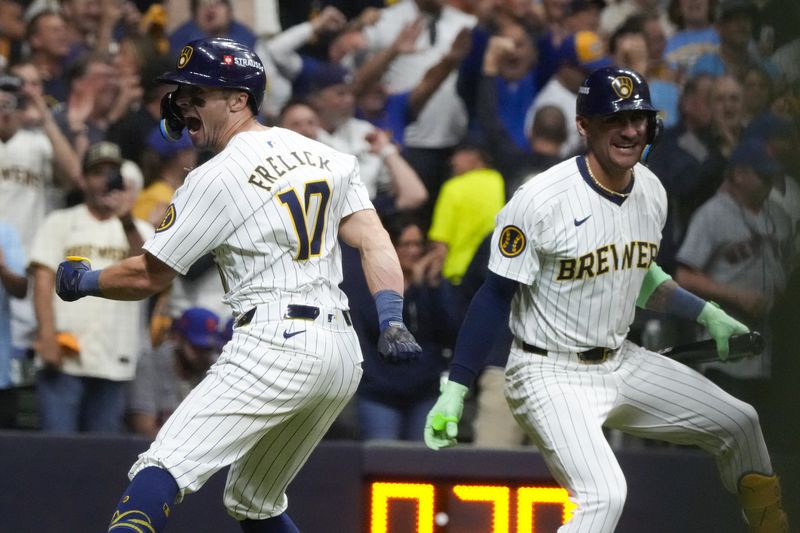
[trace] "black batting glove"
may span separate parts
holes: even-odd
[[[387,327],[381,330],[378,342],[378,350],[385,361],[395,364],[414,361],[418,359],[422,349],[411,333],[402,322],[390,322]]]

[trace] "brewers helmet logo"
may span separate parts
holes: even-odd
[[[633,82],[630,77],[626,76],[619,76],[612,81],[611,85],[615,93],[622,99],[626,99],[632,96],[633,92]]]
[[[513,225],[509,225],[504,227],[500,235],[499,242],[499,248],[502,255],[510,258],[518,256],[525,249],[526,243],[526,239],[524,234],[521,229]]]
[[[174,204],[170,204],[166,211],[165,215],[160,225],[155,229],[156,233],[164,231],[168,229],[172,226],[174,222],[176,217],[176,213],[175,209]]]
[[[178,58],[177,64],[177,68],[182,69],[180,68],[185,68],[191,58],[193,53],[193,47],[188,45],[183,47]]]

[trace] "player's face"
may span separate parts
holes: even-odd
[[[589,119],[581,118],[589,149],[601,165],[609,174],[614,175],[630,170],[639,160],[646,143],[648,113],[641,111],[627,111],[601,117],[593,117]]]
[[[225,89],[182,85],[175,92],[174,101],[181,111],[192,143],[197,147],[202,149],[215,147],[224,144],[222,140],[226,138],[226,132],[229,128],[228,119],[229,119],[228,102],[231,92]]]

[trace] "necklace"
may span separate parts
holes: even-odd
[[[587,156],[586,161],[586,166],[589,174],[592,180],[596,186],[609,195],[621,198],[626,198],[630,196],[631,192],[625,193],[621,193],[610,189],[601,184],[594,175],[592,171],[590,163]],[[631,170],[632,174],[631,178],[633,179],[633,170]]]

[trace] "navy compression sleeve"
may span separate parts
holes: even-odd
[[[511,302],[519,284],[518,282],[489,272],[484,283],[475,295],[471,302],[457,338],[453,362],[450,369],[449,379],[460,384],[470,387],[484,366],[485,360],[498,336],[508,322]]]

